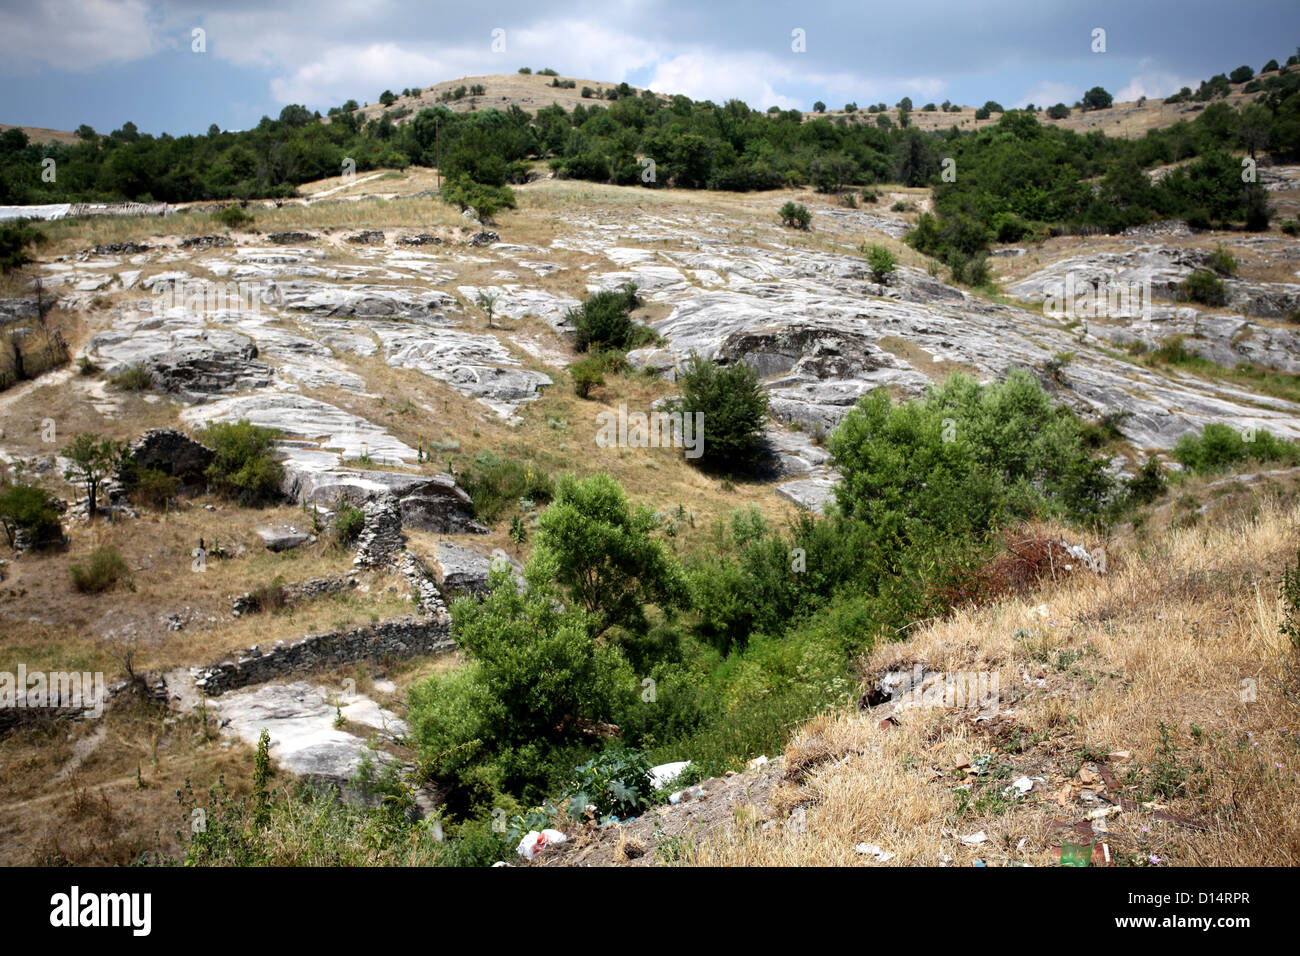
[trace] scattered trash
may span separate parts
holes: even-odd
[[[653,789],[659,789],[665,787],[677,779],[690,766],[691,761],[687,760],[661,764],[650,769]]]
[[[1094,844],[1082,845],[1077,845],[1063,839],[1060,854],[1060,865],[1070,867],[1088,867],[1093,854]]]
[[[1028,841],[1028,837],[1024,837],[1018,842],[1016,847],[1017,851],[1023,850],[1026,845]]]
[[[567,842],[567,837],[560,831],[548,828],[540,832],[531,830],[520,842],[516,850],[521,856],[530,861],[542,850],[549,845]]]
[[[1107,817],[1119,814],[1122,809],[1117,805],[1109,805],[1088,812],[1086,816],[1090,820],[1103,820]]]
[[[1009,796],[1014,789],[1018,795],[1023,795],[1029,793],[1033,787],[1034,781],[1025,775],[1016,780],[1008,787],[1004,789],[1003,796]]]
[[[505,861],[498,861],[492,864],[492,868],[503,867],[509,866]]]
[[[864,843],[858,843],[855,848],[855,852],[860,854],[873,856],[877,862],[883,863],[893,858],[896,854],[884,850],[877,845]]]
[[[969,756],[962,754],[955,758],[952,767],[955,770],[965,769],[971,766],[971,760]]]
[[[1131,759],[1131,752],[1127,750],[1122,750],[1111,753],[1107,755],[1108,759],[1119,761],[1126,761]]]
[[[973,864],[974,867],[980,867],[987,868],[987,864],[983,861],[979,860],[975,860]]]
[[[1078,774],[1080,781],[1086,785],[1094,784],[1099,778],[1097,773],[1085,766],[1080,769]]]
[[[942,831],[944,835],[953,837],[968,845],[977,845],[988,841],[988,837],[984,830],[980,830],[968,835],[960,835],[946,829]]]
[[[747,769],[757,769],[769,763],[766,754],[749,760],[746,765]]]

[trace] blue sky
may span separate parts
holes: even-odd
[[[373,103],[383,89],[427,85],[461,76],[514,72],[519,66],[552,67],[566,76],[639,85],[719,102],[737,96],[756,108],[885,102],[891,106],[906,94],[918,105],[945,100],[976,105],[993,98],[1006,106],[1074,101],[1098,83],[1121,99],[1163,95],[1244,63],[1258,70],[1270,57],[1283,61],[1300,45],[1300,4],[1293,0],[1255,0],[1250,5],[1219,0],[1094,0],[1086,4],[1056,0],[908,0],[904,2],[658,2],[654,0],[604,0],[600,2],[400,2],[396,0],[229,0],[219,3],[130,0],[0,0],[0,123],[71,129],[84,122],[105,133],[130,119],[145,132],[203,133],[214,122],[225,129],[243,129],[295,102],[323,111],[350,98]],[[1106,52],[1091,51],[1095,28],[1105,29]],[[193,51],[194,29],[204,30],[205,52]],[[493,30],[504,30],[504,52],[493,51]],[[803,30],[805,51],[794,52],[793,31]]]

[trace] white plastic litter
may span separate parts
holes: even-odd
[[[987,842],[988,838],[985,831],[981,830],[969,835],[958,835],[958,839],[962,842],[968,845],[978,845]]]
[[[656,789],[663,788],[678,778],[686,768],[690,766],[691,761],[687,760],[659,765],[651,768],[652,785]]]
[[[548,828],[540,832],[536,831],[531,831],[522,839],[517,848],[517,852],[526,859],[530,861],[547,846],[566,842],[567,838],[562,832]]]
[[[1016,780],[1002,792],[1004,796],[1008,796],[1014,789],[1018,795],[1023,795],[1029,793],[1033,787],[1033,781],[1025,775]]]
[[[877,862],[886,862],[894,857],[895,854],[884,850],[877,845],[864,843],[859,843],[855,848],[855,852],[860,854],[873,856]]]
[[[747,769],[756,769],[765,765],[769,762],[766,754],[752,759],[746,763]]]

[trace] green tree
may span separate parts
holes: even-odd
[[[67,446],[62,450],[62,455],[70,461],[63,475],[68,480],[81,485],[86,490],[88,515],[92,517],[97,513],[97,493],[104,480],[113,473],[121,459],[126,444],[92,433],[81,433]]]
[[[1082,102],[1084,110],[1098,110],[1110,108],[1113,102],[1113,96],[1100,86],[1093,86],[1084,96]]]
[[[645,606],[653,604],[670,611],[685,602],[687,589],[680,569],[659,541],[650,536],[660,523],[650,508],[630,505],[620,485],[608,475],[599,474],[583,479],[565,475],[557,484],[554,500],[538,519],[537,543],[532,563],[567,590],[568,597],[586,611],[593,636],[599,637],[615,626],[636,635],[646,632]]]
[[[33,542],[38,544],[56,536],[60,528],[60,515],[57,501],[52,494],[37,486],[21,484],[13,484],[0,488],[0,523],[3,527],[11,548],[15,543],[17,534],[20,530],[29,535]]]
[[[671,403],[672,409],[684,415],[701,416],[690,420],[698,423],[697,432],[702,430],[702,453],[697,461],[707,467],[733,472],[753,470],[764,453],[762,430],[767,418],[768,396],[752,367],[743,362],[723,366],[693,354],[680,372],[677,379],[682,396]]]
[[[616,646],[593,638],[593,628],[582,606],[561,604],[561,594],[530,564],[527,586],[519,588],[510,572],[494,569],[485,598],[464,597],[452,604],[452,634],[470,659],[459,671],[412,686],[409,699],[410,723],[423,759],[434,775],[456,784],[460,802],[484,807],[503,793],[513,794],[528,802],[539,802],[599,736],[601,725],[617,721],[636,697],[636,677]]]
[[[284,468],[274,456],[274,447],[279,434],[279,430],[253,425],[245,419],[235,422],[212,422],[200,432],[200,440],[215,451],[206,473],[218,492],[246,504],[255,504],[272,500],[280,495]]]

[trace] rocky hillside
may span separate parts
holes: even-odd
[[[36,730],[19,743],[0,800],[9,834],[46,819],[51,837],[11,844],[16,859],[55,853],[95,860],[89,827],[109,819],[127,848],[171,820],[163,795],[188,775],[210,780],[273,717],[283,767],[342,779],[360,765],[365,737],[391,726],[390,753],[402,761],[404,688],[456,658],[398,654],[387,623],[417,611],[426,629],[446,626],[441,603],[483,580],[489,558],[526,559],[527,541],[477,511],[464,484],[494,455],[551,472],[612,473],[638,503],[683,516],[679,544],[703,539],[712,518],[748,504],[779,524],[801,509],[822,510],[838,475],[821,440],[873,388],[913,397],[956,370],[993,380],[1029,368],[1059,402],[1122,436],[1114,468],[1126,471],[1212,422],[1300,439],[1298,240],[1283,234],[1194,233],[1176,223],[1119,237],[1069,238],[995,250],[1000,294],[954,286],[899,239],[929,200],[925,190],[887,189],[873,208],[849,208],[807,191],[744,194],[648,190],[539,178],[518,188],[519,207],[485,224],[427,196],[427,170],[322,185],[310,201],[248,205],[253,221],[228,228],[199,207],[164,219],[56,222],[34,273],[59,302],[46,320],[60,329],[78,362],[0,392],[0,460],[14,474],[36,478],[66,500],[67,549],[8,560],[0,586],[5,658],[55,661],[69,654],[117,675],[125,664],[164,675],[175,712],[162,735],[142,717],[126,715],[112,738],[81,730],[55,748]],[[286,503],[250,510],[198,493],[155,508],[108,493],[112,523],[87,520],[59,449],[81,431],[133,442],[151,428],[196,435],[205,424],[243,420],[277,429]],[[640,453],[594,444],[599,414],[672,396],[676,370],[691,354],[754,367],[770,396],[772,469],[751,481],[724,482],[694,469],[670,448]],[[636,314],[661,340],[629,354],[634,371],[612,375],[590,400],[576,398],[566,370],[577,358],[566,313],[590,294],[633,283],[645,301]],[[1069,275],[1149,283],[1155,298],[1146,314],[1075,320],[1044,311],[1050,281]],[[989,645],[1018,683],[1024,653],[1081,659],[1097,670],[1137,645],[1106,645],[1094,661],[1062,626],[1026,645]],[[1172,301],[1174,289],[1222,245],[1241,261],[1221,308]],[[124,552],[133,584],[95,595],[72,590],[68,573],[106,543]],[[210,714],[198,706],[196,681],[235,671],[264,674]],[[1071,621],[1120,615],[1121,589],[1141,579],[1128,572],[1081,602]],[[879,745],[870,726],[824,724],[837,760]],[[294,652],[293,664],[263,672],[258,662],[279,639],[291,644],[309,633],[335,635]],[[108,810],[88,817],[61,783],[72,777],[103,792]],[[1139,740],[1100,733],[1079,744],[1102,754],[1151,746],[1145,722]],[[355,507],[363,537],[343,548],[331,544],[330,519]],[[859,247],[875,243],[895,251],[901,266],[876,279]],[[1069,768],[1060,762],[1013,766],[1059,792]],[[776,212],[791,198],[812,209],[810,231],[784,228]],[[1204,364],[1146,360],[1175,334]],[[269,588],[289,610],[271,615],[235,613]],[[842,856],[863,840],[914,861],[885,834],[857,827]],[[1297,170],[1273,169],[1278,203],[1295,203]],[[1014,608],[998,610],[998,641],[1022,625]],[[943,624],[907,653],[921,654],[958,626]],[[65,814],[85,845],[55,844]],[[366,661],[330,650],[372,641]],[[951,772],[957,744],[930,762]],[[991,728],[963,726],[972,749]],[[136,784],[149,794],[122,820]],[[202,545],[208,569],[195,574],[192,555]],[[1243,554],[1231,574],[1256,573]],[[14,280],[10,298],[31,295]]]

